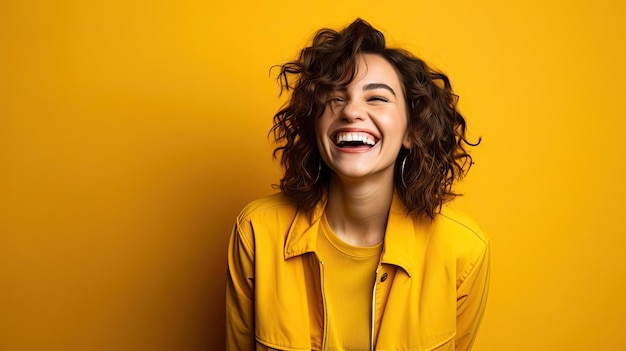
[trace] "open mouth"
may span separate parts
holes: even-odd
[[[365,147],[370,148],[376,145],[379,140],[370,134],[358,132],[341,132],[336,134],[334,140],[336,145],[341,148],[360,148]]]

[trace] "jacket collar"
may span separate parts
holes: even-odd
[[[399,266],[411,276],[413,272],[415,253],[415,224],[418,220],[407,214],[406,208],[395,192],[390,209],[383,247],[381,263]],[[285,244],[284,253],[285,260],[311,252],[315,252],[320,221],[327,202],[327,198],[325,195],[311,212],[297,211],[296,216],[289,230]]]

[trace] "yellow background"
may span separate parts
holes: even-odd
[[[460,187],[465,196],[454,204],[477,218],[493,241],[493,266],[490,299],[475,350],[572,350],[617,349],[623,345],[626,224],[624,166],[626,27],[624,2],[607,0],[421,1],[247,1],[233,2],[193,1],[4,1],[0,7],[0,350],[223,350],[225,246],[235,215],[246,202],[273,191],[270,185],[278,181],[280,170],[271,157],[271,146],[266,135],[281,100],[268,68],[292,58],[319,26],[342,27],[359,15],[384,31],[391,43],[405,46],[451,77],[473,137],[483,136],[483,144],[474,150],[475,166]]]

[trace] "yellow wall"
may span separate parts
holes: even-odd
[[[570,350],[617,349],[623,342],[626,227],[623,143],[626,120],[624,109],[626,48],[625,3],[611,0],[443,1],[241,1],[237,5],[207,1],[7,1],[0,3],[0,350],[222,350],[226,240],[237,212],[248,201],[273,191],[270,186],[280,175],[266,137],[273,113],[279,106],[277,83],[268,77],[269,67],[291,58],[319,26],[341,26],[359,16],[382,28],[392,42],[404,45],[451,76],[474,136],[483,136],[483,143],[474,153],[476,164],[461,188],[466,195],[455,203],[478,219],[493,240],[493,276],[490,300],[476,350]]]

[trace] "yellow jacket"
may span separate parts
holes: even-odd
[[[485,307],[489,277],[489,242],[476,223],[466,216],[445,206],[434,220],[409,217],[400,199],[394,196],[389,215],[382,253],[372,297],[372,350],[470,350]],[[323,281],[324,267],[315,254],[319,223],[326,203],[322,201],[308,214],[295,209],[292,203],[281,193],[251,202],[238,217],[229,243],[226,306],[227,350],[324,350],[325,316]]]

